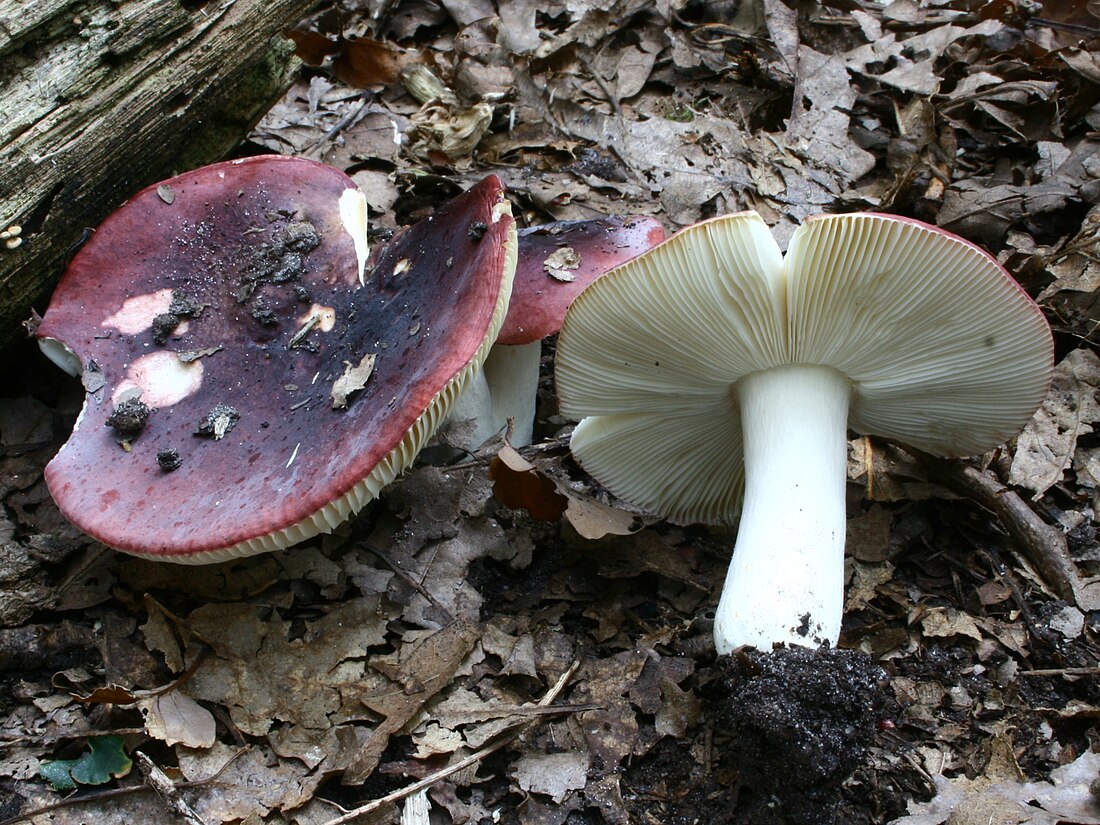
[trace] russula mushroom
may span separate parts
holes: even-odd
[[[884,215],[858,214],[813,217],[796,230],[784,257],[762,219],[751,211],[696,224],[594,283],[574,302],[564,322],[557,349],[556,382],[563,414],[580,419],[572,437],[571,450],[584,469],[622,499],[682,523],[733,524],[740,510],[739,533],[715,620],[715,641],[721,653],[746,644],[767,650],[779,642],[813,646],[838,640],[842,613],[847,429],[890,438],[941,456],[965,456],[988,450],[1012,436],[1027,422],[1046,394],[1052,372],[1052,337],[1040,309],[993,258],[969,243],[929,225]]]
[[[350,178],[333,168],[297,158],[259,157],[205,167],[144,190],[109,217],[73,260],[37,330],[42,347],[85,381],[89,393],[72,435],[44,471],[49,488],[60,509],[75,525],[106,544],[138,556],[200,564],[277,549],[332,529],[362,507],[410,463],[486,356],[506,313],[517,247],[513,220],[499,180],[488,178],[397,237],[364,267],[367,254],[363,197]],[[121,399],[139,398],[150,410],[141,431],[130,437],[126,452],[105,422]],[[471,238],[470,225],[484,228]]]
[[[512,446],[525,446],[531,443],[535,418],[542,340],[559,332],[567,308],[583,289],[603,274],[664,240],[664,227],[653,218],[610,216],[591,220],[559,222],[519,230],[519,256],[508,315],[483,368],[482,379],[476,379],[458,401],[450,419],[456,422],[449,439],[453,445],[473,450],[504,429],[509,418],[513,419]]]

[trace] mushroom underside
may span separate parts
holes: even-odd
[[[568,312],[558,344],[556,373],[562,412],[580,420],[570,445],[577,460],[590,474],[623,499],[679,523],[740,524],[734,559],[716,619],[716,643],[723,653],[744,643],[769,648],[772,642],[835,644],[839,636],[844,513],[844,436],[849,425],[861,433],[884,436],[942,455],[969,455],[992,448],[1021,429],[1045,396],[1052,370],[1053,342],[1042,312],[991,257],[966,242],[919,223],[872,214],[813,218],[797,230],[784,257],[757,215],[743,212],[693,226],[597,282],[580,296]],[[799,379],[772,391],[772,376]]]

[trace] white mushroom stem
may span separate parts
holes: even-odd
[[[444,429],[444,440],[451,445],[472,452],[478,450],[484,443],[505,429],[509,416],[515,420],[511,442],[514,447],[527,446],[532,442],[541,353],[541,341],[519,345],[494,344],[480,372],[458,398],[453,406]]]
[[[475,374],[452,405],[440,430],[440,437],[443,443],[451,447],[470,452],[476,451],[482,444],[493,436],[500,428],[492,418],[492,396],[483,368]],[[442,461],[451,460],[455,455],[449,449],[438,459]]]
[[[483,367],[492,398],[492,417],[502,428],[509,418],[513,418],[514,426],[511,442],[514,447],[528,446],[532,440],[538,388],[541,353],[541,341],[537,340],[526,344],[514,345],[496,344],[492,349]]]
[[[828,366],[788,365],[753,373],[740,380],[733,389],[740,404],[744,443],[745,495],[736,545],[716,615],[714,631],[717,651],[725,654],[745,644],[769,651],[776,642],[815,647],[826,641],[835,645],[839,636],[843,604],[843,574],[846,516],[846,434],[851,385],[845,376]]]

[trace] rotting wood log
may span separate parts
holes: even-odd
[[[21,323],[35,307],[41,311],[69,256],[84,235],[139,188],[181,171],[225,157],[289,84],[298,66],[291,43],[280,32],[305,17],[317,0],[25,0],[0,0],[0,349],[23,333]],[[4,229],[20,226],[19,240],[1,237]]]

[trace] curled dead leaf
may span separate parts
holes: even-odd
[[[1088,348],[1080,348],[1072,352],[1056,366],[1051,391],[1041,407],[1019,437],[1009,476],[1009,483],[1033,490],[1036,499],[1061,480],[1064,472],[1071,464],[1076,449],[1078,437],[1093,432],[1093,425],[1100,419],[1100,406],[1096,401],[1096,391],[1100,383],[1100,359]]]
[[[373,372],[377,357],[377,353],[368,353],[355,365],[345,361],[346,370],[333,384],[331,392],[333,409],[347,409],[349,396],[354,393],[363,389]]]
[[[607,535],[627,535],[638,531],[643,526],[633,514],[607,505],[593,499],[573,493],[567,495],[568,503],[565,514],[566,518],[571,525],[584,539],[597,539]]]
[[[609,506],[592,498],[578,493],[540,470],[509,445],[504,445],[490,465],[490,476],[493,480],[493,495],[502,503],[514,509],[526,509],[534,519],[554,522],[563,516],[579,535],[587,539],[597,539],[607,535],[628,535],[642,528],[639,519],[632,513]]]
[[[170,745],[180,744],[194,748],[210,748],[216,740],[216,723],[212,714],[192,698],[177,689],[141,699],[137,704],[145,719],[145,729],[149,735]]]
[[[534,519],[550,522],[557,521],[566,510],[569,500],[557,490],[557,486],[553,480],[538,471],[535,466],[525,459],[511,446],[504,445],[490,464],[489,474],[493,482],[493,495],[503,504],[513,509],[526,510]]]

